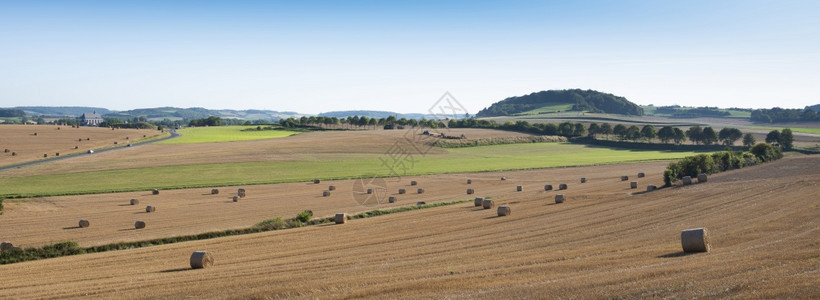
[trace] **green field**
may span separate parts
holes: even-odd
[[[808,133],[813,134],[820,134],[820,128],[802,128],[788,127],[790,129],[794,132]],[[773,127],[753,126],[749,126],[748,129],[761,130],[778,130],[778,131],[782,130],[787,127]]]
[[[281,130],[262,130],[258,131],[254,130],[246,131],[241,131],[244,129],[253,129],[257,126],[218,126],[216,127],[198,127],[186,128],[178,130],[180,137],[161,142],[158,144],[178,144],[201,143],[226,142],[256,140],[285,137],[297,134],[297,132]]]
[[[381,155],[369,154],[305,154],[294,161],[201,164],[195,165],[158,167],[79,173],[7,178],[0,178],[0,195],[15,196],[40,196],[145,190],[156,188],[166,189],[190,187],[203,187],[308,181],[314,178],[331,179],[344,179],[375,176],[390,176],[390,169],[382,164]],[[615,149],[564,143],[537,143],[487,146],[466,148],[448,149],[447,154],[417,155],[404,162],[405,169],[396,170],[401,175],[415,175],[524,169],[607,164],[636,161],[675,159],[695,154],[691,152],[647,151]]]
[[[539,108],[524,112],[516,114],[520,116],[523,115],[535,115],[545,113],[565,112],[571,110],[574,104],[572,103],[566,103],[562,104],[556,104],[544,106]]]

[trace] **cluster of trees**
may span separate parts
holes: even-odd
[[[775,123],[776,122],[801,122],[820,121],[820,113],[813,109],[807,107],[806,109],[784,109],[776,107],[771,109],[759,109],[752,111],[750,119],[755,122]]]
[[[676,162],[670,163],[663,175],[665,184],[669,186],[675,181],[686,176],[696,177],[700,173],[712,174],[729,170],[737,169],[782,158],[782,153],[779,148],[773,146],[767,143],[760,143],[755,145],[747,152],[722,151],[709,154],[701,154],[684,158]]]
[[[23,110],[17,109],[0,109],[0,117],[21,117],[19,118],[25,117],[25,113]]]
[[[668,114],[674,117],[684,118],[687,117],[693,118],[698,117],[722,117],[730,115],[729,111],[722,110],[716,107],[708,107],[686,108],[682,108],[679,106],[665,106],[656,108],[655,113],[660,114]]]
[[[794,138],[791,129],[787,128],[780,131],[773,130],[768,133],[765,139],[766,143],[774,144],[778,144],[786,150],[790,150],[793,148]]]
[[[189,126],[219,126],[223,125],[223,120],[219,117],[214,116],[210,116],[210,117],[200,119],[196,119],[192,120],[189,122]]]
[[[327,127],[334,126],[344,126],[348,128],[354,127],[362,128],[371,127],[375,128],[382,127],[386,125],[395,126],[403,126],[437,128],[447,127],[446,123],[436,120],[428,120],[424,118],[418,120],[414,119],[398,118],[391,116],[384,118],[369,118],[365,116],[351,116],[344,118],[317,116],[312,116],[308,117],[304,116],[298,119],[292,118],[282,119],[278,122],[282,127],[289,128],[293,128],[311,126]]]
[[[495,103],[477,113],[477,117],[484,117],[512,115],[528,111],[545,106],[559,104],[572,104],[572,111],[587,111],[601,113],[609,113],[631,115],[643,115],[643,109],[639,106],[627,100],[626,98],[591,90],[569,89],[571,90],[553,90],[537,92],[527,95],[507,98],[501,101]]]

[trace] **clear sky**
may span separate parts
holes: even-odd
[[[309,113],[356,109],[425,112],[448,90],[471,114],[503,98],[549,89],[593,89],[621,96],[639,104],[735,107],[778,107],[798,108],[820,103],[820,1],[386,1],[0,1],[0,106],[96,106],[119,110],[162,106],[276,110]]]

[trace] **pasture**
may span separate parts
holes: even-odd
[[[219,126],[215,127],[193,127],[176,130],[181,136],[177,138],[159,142],[161,144],[178,144],[201,143],[212,143],[242,141],[257,140],[286,137],[296,134],[298,132],[283,130],[254,130],[258,126]]]
[[[313,178],[342,179],[365,177],[386,177],[397,174],[403,176],[507,170],[597,165],[639,161],[666,160],[692,155],[692,152],[643,151],[616,149],[564,143],[536,143],[528,144],[498,145],[451,149],[437,149],[437,153],[406,155],[395,165],[389,155],[369,153],[283,153],[279,156],[258,161],[206,163],[173,166],[137,167],[109,170],[74,172],[62,174],[0,177],[0,195],[10,195],[41,196],[142,190],[157,188],[164,189],[307,181]],[[139,155],[127,157],[129,161],[139,161]],[[102,155],[87,160],[106,158]],[[176,155],[187,156],[183,152]],[[214,162],[221,161],[215,157]]]
[[[112,252],[74,256],[0,266],[4,295],[13,298],[185,298],[527,298],[547,295],[557,298],[812,298],[820,293],[818,244],[820,212],[815,196],[820,179],[816,156],[795,156],[771,163],[711,176],[708,183],[662,189],[647,193],[633,191],[618,176],[646,172],[648,177],[638,180],[641,187],[658,183],[662,162],[469,174],[453,174],[406,178],[390,188],[407,185],[411,178],[427,189],[424,195],[402,195],[401,206],[418,200],[435,201],[467,198],[465,178],[471,178],[477,195],[492,196],[497,205],[511,206],[511,216],[497,217],[494,210],[485,210],[468,203],[350,221],[343,225],[325,225]],[[31,243],[45,242],[40,234],[60,239],[76,234],[85,245],[113,239],[139,238],[177,233],[166,222],[174,222],[181,230],[203,230],[212,225],[256,221],[253,211],[269,211],[269,215],[288,215],[310,206],[320,217],[356,207],[356,201],[315,197],[326,182],[248,187],[248,201],[233,204],[206,194],[207,189],[163,191],[156,200],[169,206],[167,211],[159,210],[144,231],[125,230],[140,213],[125,217],[131,208],[114,206],[126,201],[130,194],[59,197],[42,199],[58,220],[48,224],[46,207],[24,209],[33,203],[16,203],[5,217],[31,213],[14,224],[17,233],[28,223],[51,227],[50,232],[24,234]],[[710,253],[682,254],[679,240],[681,229],[707,227],[711,232],[713,249]],[[191,270],[187,260],[194,250],[206,250],[213,254],[216,263],[210,268]],[[555,205],[552,200],[557,191],[542,191],[543,183],[569,183],[566,203]],[[80,215],[99,218],[90,228],[68,229]],[[249,210],[239,205],[268,205]],[[516,185],[524,185],[523,192],[514,192]],[[579,177],[587,177],[587,183],[579,184]],[[9,236],[3,225],[2,239]],[[185,227],[185,220],[198,224]],[[202,213],[218,210],[205,218]],[[348,183],[334,182],[341,188]]]

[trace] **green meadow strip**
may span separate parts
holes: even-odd
[[[333,217],[312,219],[301,214],[295,218],[284,220],[280,217],[263,221],[251,227],[240,229],[210,232],[192,235],[179,236],[132,242],[123,242],[91,247],[81,247],[74,241],[61,242],[36,248],[32,247],[23,249],[18,248],[0,252],[0,265],[58,257],[103,252],[141,248],[162,245],[232,236],[242,235],[310,226],[335,222]],[[349,220],[361,219],[409,211],[467,203],[473,200],[460,200],[456,201],[442,202],[435,203],[370,211],[348,216]]]

